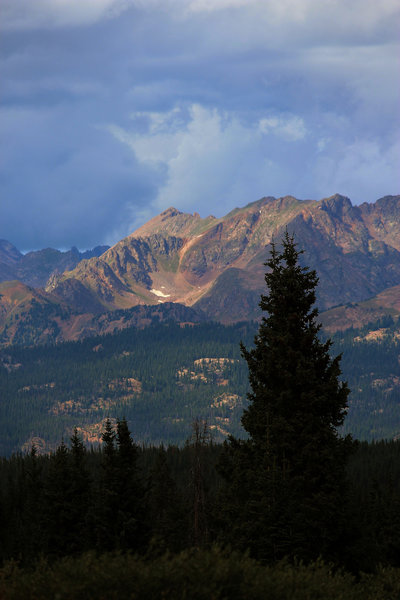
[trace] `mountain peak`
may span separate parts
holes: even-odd
[[[0,239],[0,261],[8,264],[12,263],[13,264],[19,261],[23,256],[21,252],[12,244],[8,241],[4,239]]]
[[[198,213],[190,214],[179,210],[173,207],[169,207],[133,232],[127,238],[149,237],[156,234],[161,234],[165,236],[181,237],[190,236],[192,231],[197,227],[200,222],[206,222],[208,219],[202,219]]]
[[[159,216],[164,220],[165,218],[169,218],[184,214],[183,212],[171,206],[162,212],[161,212]]]
[[[352,204],[349,198],[336,193],[332,196],[324,199],[321,202],[321,209],[331,214],[340,215],[348,211],[352,208]]]

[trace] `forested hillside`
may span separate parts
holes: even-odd
[[[393,320],[390,316],[381,319],[374,323],[370,323],[359,329],[350,329],[345,332],[339,332],[333,336],[335,352],[343,352],[342,364],[343,376],[348,381],[351,392],[349,399],[349,411],[344,426],[345,432],[351,432],[356,438],[369,440],[390,439],[398,439],[400,435],[400,319]]]
[[[29,449],[33,439],[38,447],[47,450],[53,448],[63,436],[68,437],[76,424],[87,443],[97,443],[100,439],[104,419],[126,416],[136,439],[145,443],[183,443],[188,435],[193,417],[202,416],[210,421],[211,430],[216,440],[224,439],[229,431],[238,432],[240,418],[247,390],[247,369],[240,357],[239,340],[251,343],[255,326],[248,324],[226,327],[216,324],[180,327],[172,323],[141,329],[128,329],[117,334],[87,339],[81,342],[31,348],[10,347],[0,355],[4,366],[0,370],[1,418],[0,455],[5,455],[22,447]]]
[[[78,342],[32,348],[10,347],[0,352],[0,454],[4,456],[18,450],[29,450],[33,440],[41,452],[54,448],[63,436],[67,439],[76,425],[87,443],[98,443],[105,418],[127,418],[135,439],[142,443],[183,443],[189,434],[192,420],[198,416],[208,419],[214,440],[222,441],[230,431],[238,436],[241,431],[240,420],[248,389],[247,365],[240,355],[239,341],[243,341],[247,348],[252,345],[257,324],[247,323],[228,326],[213,323],[182,327],[172,322],[139,330],[132,328],[113,335],[107,335]],[[360,329],[334,334],[333,354],[343,353],[341,367],[351,389],[349,414],[345,422],[345,430],[360,439],[395,438],[400,432],[400,414],[399,322],[389,318]]]

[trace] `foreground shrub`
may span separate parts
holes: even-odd
[[[159,558],[147,559],[127,554],[105,554],[98,557],[91,552],[78,558],[66,558],[52,564],[42,561],[32,570],[20,569],[16,563],[8,563],[0,571],[0,600],[114,600],[138,599],[215,600],[377,600],[390,600],[399,598],[400,588],[400,570],[392,569],[382,571],[375,576],[366,576],[358,582],[349,574],[341,572],[334,573],[328,566],[320,562],[308,566],[300,565],[294,566],[282,563],[274,567],[261,565],[246,555],[214,548],[208,551],[186,551],[176,555],[167,554]]]

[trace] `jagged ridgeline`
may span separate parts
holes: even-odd
[[[74,250],[64,253],[49,249],[22,256],[10,243],[0,240],[0,345],[49,343],[78,339],[122,329],[149,317],[132,309],[147,306],[156,308],[170,304],[193,309],[191,321],[205,319],[227,324],[259,318],[259,299],[264,290],[264,265],[272,239],[281,240],[286,229],[295,235],[296,242],[305,252],[300,260],[318,272],[317,304],[321,311],[342,304],[362,302],[375,297],[375,313],[388,304],[400,311],[400,196],[387,196],[373,203],[354,206],[348,198],[336,195],[319,201],[298,199],[288,196],[281,198],[265,197],[219,218],[184,213],[173,208],[168,209],[108,249],[99,247],[85,253]]]
[[[251,348],[257,327],[256,323],[241,323],[229,326],[213,323],[181,325],[172,322],[151,325],[144,329],[129,328],[118,333],[50,346],[39,346],[34,348],[8,347],[0,351],[0,455],[8,455],[12,452],[29,449],[33,442],[42,451],[53,450],[63,437],[67,440],[76,425],[86,444],[98,444],[107,417],[115,419],[127,416],[135,441],[154,444],[164,443],[183,444],[191,433],[191,422],[198,416],[208,420],[215,441],[222,441],[230,432],[239,437],[244,435],[240,422],[248,389],[247,365],[240,355],[239,341]],[[351,391],[345,429],[360,439],[397,438],[400,433],[400,382],[398,370],[400,352],[398,319],[386,318],[363,328],[335,334],[332,351],[335,355],[343,351],[342,367],[344,379],[348,380]]]

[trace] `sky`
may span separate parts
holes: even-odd
[[[400,193],[400,2],[394,0],[149,0],[2,0],[0,4],[0,236],[25,251],[47,247],[87,249],[99,244],[113,244],[171,205],[185,212],[219,216],[262,197],[291,195],[303,199],[319,199],[338,193],[348,196],[355,205]]]

